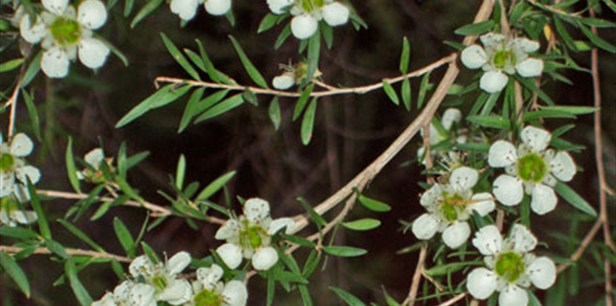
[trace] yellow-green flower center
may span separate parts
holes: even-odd
[[[81,26],[76,20],[67,18],[59,17],[51,25],[50,30],[52,35],[56,42],[63,46],[71,45],[77,43],[81,36]]]
[[[194,295],[193,301],[195,306],[219,306],[223,305],[224,300],[222,296],[217,292],[212,290],[203,290]]]
[[[9,215],[13,212],[19,209],[19,205],[17,201],[13,198],[5,197],[0,200],[0,211],[2,211]]]
[[[316,9],[320,8],[324,6],[324,0],[302,0],[301,2],[301,6],[304,11],[309,13]]]
[[[444,218],[448,221],[452,222],[458,220],[459,213],[463,211],[468,202],[464,198],[457,194],[449,195],[445,193],[443,195],[443,199],[440,206],[441,212]]]
[[[152,283],[154,286],[158,291],[162,291],[166,288],[168,283],[167,282],[166,278],[162,275],[160,274],[158,274],[151,278]]]
[[[508,50],[499,50],[494,54],[493,59],[493,63],[496,69],[503,69],[507,64],[511,64],[513,65],[515,63],[516,57],[514,53]]]
[[[518,176],[526,182],[531,182],[538,183],[542,181],[546,174],[548,169],[547,165],[543,158],[538,154],[533,152],[525,155],[518,159],[517,163],[518,171]]]
[[[520,276],[524,273],[525,267],[522,255],[514,252],[509,252],[498,255],[496,262],[495,269],[496,273],[502,278],[506,280],[510,283],[512,283],[518,280]]]
[[[248,225],[248,221],[240,232],[240,241],[241,245],[245,248],[254,249],[261,247],[264,243],[264,241],[268,236],[267,232],[262,226],[258,225]]]
[[[0,171],[8,171],[12,169],[15,163],[15,158],[10,154],[6,153],[2,153],[0,156]]]

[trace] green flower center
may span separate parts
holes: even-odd
[[[13,198],[5,197],[0,200],[0,211],[2,211],[9,215],[13,212],[19,209],[19,205],[17,201]]]
[[[0,171],[7,171],[11,170],[15,163],[15,159],[12,155],[7,153],[4,153],[0,155]]]
[[[211,290],[204,290],[194,295],[193,301],[195,306],[219,306],[223,305],[223,298],[218,292]]]
[[[51,33],[54,39],[61,45],[65,46],[74,44],[80,40],[81,34],[81,26],[76,20],[60,17],[55,20],[52,24],[50,28]]]
[[[258,225],[250,225],[247,221],[242,228],[243,230],[240,231],[240,244],[245,248],[251,249],[255,249],[260,247],[265,244],[266,239],[269,238],[266,230],[262,226]]]
[[[158,274],[151,279],[152,283],[157,290],[159,291],[163,291],[167,286],[167,282],[166,278],[162,275]]]
[[[320,8],[324,6],[324,0],[302,0],[301,2],[301,6],[304,11],[309,13],[318,8]]]
[[[494,66],[498,69],[502,69],[509,63],[513,64],[514,63],[515,63],[516,58],[514,53],[508,50],[499,50],[494,54],[493,61]]]
[[[495,270],[498,275],[506,280],[511,283],[512,283],[518,280],[520,276],[524,273],[525,267],[522,255],[512,252],[503,253],[498,256],[495,267]]]
[[[464,199],[464,198],[457,194],[449,195],[445,193],[444,195],[444,199],[441,204],[440,208],[443,216],[446,220],[452,222],[458,220],[459,213],[464,209],[468,201]]]
[[[542,181],[548,169],[547,165],[544,160],[539,154],[535,153],[530,153],[518,159],[517,164],[519,177],[526,182],[533,182],[537,183]]]

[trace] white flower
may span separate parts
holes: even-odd
[[[312,37],[316,32],[318,28],[318,20],[310,14],[304,14],[297,16],[293,17],[291,23],[291,29],[294,36],[299,39],[302,40]]]
[[[6,225],[14,228],[18,224],[29,224],[35,222],[37,219],[37,215],[32,211],[22,210],[18,200],[15,196],[11,195],[0,199],[0,225]]]
[[[285,90],[291,88],[295,83],[295,79],[292,73],[286,72],[276,77],[272,80],[272,84],[275,89],[281,90]]]
[[[36,16],[34,24],[30,23],[30,16],[26,15],[22,16],[20,23],[20,32],[23,39],[32,44],[40,43],[44,50],[41,62],[41,68],[46,75],[53,78],[62,78],[66,76],[70,65],[70,61],[78,57],[82,64],[89,68],[94,69],[100,68],[105,62],[110,50],[103,42],[93,37],[92,31],[102,27],[107,19],[107,11],[105,5],[100,0],[87,0],[80,3],[77,10],[65,0],[46,0],[41,2],[45,9],[40,15]]]
[[[506,85],[508,81],[507,74],[512,75],[516,73],[523,77],[535,77],[541,75],[543,68],[543,61],[534,58],[530,58],[528,54],[536,51],[540,48],[538,43],[525,38],[519,38],[507,39],[503,35],[495,33],[489,33],[479,37],[483,44],[483,48],[478,45],[471,45],[464,49],[461,54],[461,60],[464,65],[470,69],[475,69],[482,68],[485,72],[480,81],[480,88],[489,93],[493,93],[501,91]]]
[[[143,255],[135,258],[129,267],[129,271],[134,279],[145,282],[136,285],[131,289],[129,295],[131,300],[136,299],[146,301],[151,301],[150,294],[155,301],[164,301],[172,305],[180,305],[188,302],[192,294],[191,286],[186,280],[177,278],[177,275],[185,269],[190,263],[191,259],[189,254],[185,252],[179,252],[169,259],[165,264],[161,263],[153,263],[147,256]]]
[[[493,225],[483,227],[476,234],[472,242],[484,257],[484,261],[487,268],[481,267],[475,269],[467,276],[467,289],[474,298],[482,300],[489,298],[495,291],[499,291],[499,306],[527,306],[529,298],[526,290],[532,285],[537,288],[544,290],[552,286],[556,279],[556,267],[553,261],[547,257],[537,257],[530,253],[537,245],[537,240],[527,228],[519,224],[515,224],[508,239],[503,239],[497,227]]]
[[[194,294],[189,303],[192,306],[207,306],[211,305],[222,306],[243,306],[247,304],[248,292],[245,284],[235,279],[225,283],[222,281],[223,269],[214,263],[210,268],[199,268],[196,272],[197,278],[192,284]]]
[[[113,292],[107,292],[100,300],[93,302],[92,306],[129,306],[129,295],[131,291],[135,284],[131,280],[126,280],[116,287]],[[141,304],[150,306],[149,305],[156,301],[151,300],[150,304]]]
[[[26,164],[23,158],[29,155],[33,149],[33,143],[29,137],[22,133],[17,133],[10,141],[4,142],[0,133],[0,199],[12,195],[16,197],[19,202],[25,202],[29,200],[29,193],[27,187],[28,178],[32,184],[36,184],[40,179],[41,175],[39,170],[32,166]]]
[[[452,137],[452,129],[455,124],[460,122],[462,118],[462,114],[460,110],[456,108],[447,108],[443,114],[441,121],[440,121],[444,131],[442,131],[436,127],[433,123],[430,123],[429,128],[429,139],[430,145],[435,145]],[[422,161],[422,164],[425,164],[425,147],[421,146],[417,151],[418,159]],[[465,143],[467,138],[463,135],[459,135],[456,139],[456,143]],[[423,138],[424,133],[423,129],[420,129],[420,134]],[[436,152],[432,149],[433,156]]]
[[[520,135],[522,142],[517,149],[511,142],[499,140],[492,144],[489,150],[488,162],[491,167],[498,168],[505,168],[506,173],[499,176],[493,183],[493,193],[498,201],[507,206],[513,206],[518,204],[522,201],[524,193],[531,195],[531,207],[534,212],[541,215],[545,214],[553,210],[557,203],[557,197],[552,187],[556,185],[557,180],[565,182],[571,181],[576,172],[576,166],[570,154],[563,151],[555,152],[551,149],[546,150],[552,137],[548,131],[531,126],[527,126],[522,131]]]
[[[348,21],[350,12],[348,8],[344,5],[338,2],[333,2],[328,4],[323,7],[323,13],[322,11],[323,18],[328,25],[333,26],[345,25]]]
[[[495,204],[490,193],[483,193],[473,194],[472,189],[477,182],[479,175],[477,170],[467,167],[461,167],[454,169],[449,178],[449,183],[444,185],[440,184],[435,184],[427,191],[422,196],[420,202],[428,212],[422,215],[413,223],[412,230],[415,236],[419,239],[425,240],[430,239],[438,232],[442,232],[442,238],[445,244],[451,248],[457,248],[466,243],[470,235],[471,229],[467,221],[471,216],[473,211],[477,212],[480,216],[484,216],[495,210]]]
[[[291,21],[291,29],[294,36],[299,39],[302,40],[312,37],[318,29],[318,25],[319,21],[324,20],[326,24],[333,27],[346,24],[348,22],[350,13],[349,8],[338,2],[331,0],[306,0],[300,1],[286,0],[267,0],[268,5],[273,14],[280,15],[285,13],[290,6],[289,13],[294,16]]]
[[[232,5],[231,0],[171,0],[170,4],[170,8],[171,12],[179,16],[183,20],[189,21],[195,17],[198,8],[200,4],[204,4],[205,10],[210,14],[216,16],[224,15],[230,10]]]
[[[257,270],[267,270],[273,266],[278,260],[278,255],[275,249],[271,245],[271,237],[279,231],[285,228],[285,233],[289,234],[293,232],[296,223],[290,218],[281,218],[272,220],[270,216],[270,207],[268,202],[262,199],[256,198],[251,198],[246,201],[243,210],[244,214],[238,219],[229,219],[216,233],[215,238],[219,240],[226,240],[226,243],[218,247],[216,251],[228,267],[232,269],[236,268],[241,264],[242,258],[251,259],[253,267]]]
[[[294,1],[292,0],[267,0],[267,3],[272,13],[278,15],[283,14],[285,9],[292,5]]]
[[[205,3],[205,8],[208,13],[215,16],[225,15],[231,8],[231,0],[206,0]]]
[[[101,183],[105,182],[105,178],[102,169],[102,164],[105,163],[110,171],[114,171],[115,170],[111,163],[113,159],[111,158],[105,158],[102,148],[96,148],[88,152],[84,157],[84,161],[87,163],[88,167],[76,173],[79,179],[85,179],[90,182],[95,183]]]

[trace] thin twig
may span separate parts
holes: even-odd
[[[15,124],[16,111],[19,94],[21,87],[22,78],[20,76],[19,78],[11,96],[4,105],[5,108],[10,104],[9,123],[7,134],[9,136],[6,138],[10,139],[13,136]]]
[[[602,223],[603,219],[599,218],[592,227],[586,235],[578,248],[570,257],[570,262],[562,264],[557,267],[557,271],[560,273],[567,269],[572,264],[571,262],[575,262],[579,260],[587,248],[593,240],[595,236],[601,228]]]
[[[427,246],[424,242],[420,250],[418,262],[414,272],[411,285],[408,296],[405,302],[402,303],[402,305],[407,305],[411,306],[415,304],[415,300],[418,292],[420,282],[422,278],[422,274],[424,270],[424,265],[427,252]]]
[[[461,300],[466,297],[468,293],[464,292],[464,293],[459,294],[451,299],[440,304],[437,306],[448,306],[453,305],[457,302]]]
[[[249,86],[224,84],[212,82],[191,80],[162,76],[155,79],[155,84],[162,83],[183,84],[192,86],[219,89],[225,89],[235,91],[240,91],[249,90],[256,94],[274,95],[284,97],[300,97],[302,93],[298,92],[285,91]],[[328,89],[321,91],[315,91],[311,93],[311,97],[319,97],[346,94],[363,94],[383,88],[383,82],[379,82],[372,84],[363,86],[347,88],[335,88],[327,85]],[[431,64],[419,69],[397,77],[382,79],[391,84],[396,83],[408,78],[421,76],[447,64],[454,62],[457,58],[457,53],[453,53]]]
[[[101,258],[110,259],[125,263],[130,263],[132,260],[129,258],[121,256],[108,253],[92,251],[91,250],[73,249],[67,248],[65,250],[68,255],[75,256],[85,256],[93,258]],[[0,252],[4,252],[9,254],[13,254],[20,253],[26,249],[18,247],[10,246],[0,245]],[[33,254],[50,255],[54,253],[47,248],[42,247],[40,248],[36,248],[34,251],[28,250],[28,252],[32,252]]]

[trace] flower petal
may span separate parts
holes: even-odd
[[[133,285],[132,281],[127,280],[125,281],[124,281],[119,285],[114,288],[113,292],[113,296],[115,300],[126,300],[128,299],[130,290],[134,284]]]
[[[510,176],[511,175],[501,174],[493,183],[493,193],[496,199],[504,205],[507,206],[513,206],[518,204],[522,201],[524,194],[524,189],[522,181],[518,178]]]
[[[322,9],[323,18],[328,25],[332,26],[337,26],[342,25],[347,23],[349,18],[349,9],[344,5],[339,2],[332,2],[332,3],[325,5]]]
[[[473,245],[478,249],[480,253],[487,256],[496,254],[501,251],[502,247],[503,239],[501,234],[498,228],[494,225],[488,225],[483,227],[475,233],[475,237],[472,241]]]
[[[224,272],[221,267],[216,264],[212,264],[209,268],[205,268],[201,267],[202,268],[197,269],[196,273],[199,280],[205,282],[205,284],[209,286],[205,288],[209,288],[215,284],[221,279],[224,274]]]
[[[469,167],[459,167],[452,171],[449,181],[450,185],[454,187],[455,190],[462,191],[470,190],[474,187],[478,180],[479,174],[477,170]]]
[[[506,167],[511,165],[515,163],[517,159],[517,155],[515,146],[511,143],[507,141],[502,140],[498,140],[491,145],[489,150],[488,159],[488,163],[491,167],[498,168]]]
[[[551,136],[549,132],[543,129],[537,128],[533,126],[526,126],[520,134],[522,141],[535,152],[541,152],[545,150],[549,144],[551,139]]]
[[[236,280],[232,280],[227,283],[224,288],[222,292],[225,301],[225,305],[232,306],[246,306],[248,297],[248,292],[245,284],[240,281]]]
[[[447,108],[443,114],[441,121],[442,126],[447,130],[450,130],[454,123],[456,123],[460,122],[462,118],[462,114],[460,110],[456,108]]]
[[[558,200],[554,191],[552,188],[543,184],[538,184],[534,186],[532,191],[531,208],[534,212],[540,215],[543,215],[555,209]]]
[[[472,203],[466,208],[468,209],[476,211],[479,215],[483,217],[491,213],[495,208],[495,203],[493,198],[490,193],[485,192],[483,193],[475,194],[471,197]]]
[[[222,225],[218,230],[215,235],[215,239],[220,240],[225,240],[237,235],[239,235],[240,226],[237,220],[231,219],[230,219]]]
[[[21,37],[29,43],[31,44],[35,44],[41,41],[45,36],[47,32],[45,25],[41,20],[39,16],[36,17],[34,25],[31,24],[30,17],[29,15],[25,14],[21,19],[19,24],[20,32]]]
[[[45,9],[46,9],[56,15],[62,15],[66,9],[68,5],[69,0],[43,0],[41,1]]]
[[[193,19],[196,14],[199,4],[198,0],[171,0],[170,4],[170,8],[171,12],[179,16],[183,20],[189,20]]]
[[[27,180],[29,179],[32,184],[36,183],[40,180],[41,174],[39,170],[33,166],[27,165],[28,166],[23,166],[16,169],[15,174],[18,180],[24,183],[24,185],[27,185]]]
[[[425,213],[419,217],[413,222],[412,229],[413,234],[420,240],[426,240],[430,239],[435,235],[438,230],[439,224],[439,220],[429,213]]]
[[[265,247],[258,249],[252,258],[252,266],[257,270],[264,271],[269,269],[276,264],[279,258],[277,253],[275,249],[271,247]]]
[[[100,164],[104,159],[104,153],[102,149],[100,148],[95,148],[86,154],[84,157],[85,162],[87,163],[95,169],[99,169]]]
[[[32,211],[23,211],[19,210],[11,213],[11,218],[21,224],[29,224],[35,222],[38,218],[36,214]]]
[[[110,52],[110,50],[104,43],[97,39],[93,38],[82,38],[78,44],[78,57],[82,64],[89,68],[94,69],[99,68],[103,66]]]
[[[103,26],[107,19],[107,10],[105,6],[102,1],[96,0],[86,0],[79,5],[77,15],[77,21],[85,27],[91,30],[97,29]]]
[[[505,38],[502,34],[496,33],[488,33],[481,36],[480,35],[480,39],[483,45],[487,48],[492,48],[492,49],[502,44],[502,43],[505,39]]]
[[[267,0],[267,3],[269,7],[273,14],[279,15],[284,13],[284,9],[293,4],[293,0]]]
[[[33,143],[31,139],[27,135],[22,133],[17,133],[13,138],[11,142],[10,149],[10,154],[15,156],[22,157],[29,155],[33,149]]]
[[[536,77],[541,75],[544,67],[544,64],[542,60],[533,58],[528,58],[521,62],[516,65],[516,70],[519,75],[523,77]]]
[[[554,157],[549,164],[550,170],[554,176],[560,180],[560,181],[567,182],[571,181],[576,172],[576,166],[574,160],[568,152],[560,151]]]
[[[101,299],[92,303],[91,306],[116,306],[116,304],[113,298],[113,294],[109,292],[107,292]]]
[[[508,80],[508,76],[498,71],[488,71],[483,74],[480,80],[480,88],[489,93],[495,93],[501,91],[507,84]]]
[[[0,197],[4,197],[9,195],[13,192],[14,188],[14,177],[13,173],[5,172],[0,172]]]
[[[166,301],[168,303],[172,305],[180,305],[186,303],[191,299],[192,293],[192,288],[188,281],[179,279],[174,279],[163,291],[158,294],[158,300]]]
[[[191,261],[191,257],[189,253],[183,251],[177,253],[167,261],[166,266],[167,272],[173,275],[179,274],[181,272],[189,265]]]
[[[146,255],[142,255],[137,257],[130,263],[129,267],[129,271],[132,276],[136,278],[137,278],[145,272],[149,272],[151,264],[150,260],[148,259]]]
[[[468,274],[467,279],[467,289],[474,298],[482,300],[486,299],[492,295],[496,289],[497,285],[497,276],[494,272],[482,267],[475,269]]]
[[[242,260],[242,251],[236,244],[227,243],[218,247],[216,251],[227,266],[231,269],[235,269],[241,264]]]
[[[310,15],[306,14],[293,17],[291,21],[291,29],[294,36],[298,39],[303,40],[313,36],[316,31],[318,27],[318,23],[316,19]]]
[[[442,235],[442,239],[447,246],[453,249],[455,249],[467,242],[471,232],[471,228],[467,222],[455,222],[446,228]]]
[[[58,47],[51,47],[50,49],[46,50],[43,54],[41,61],[41,67],[43,71],[48,77],[53,78],[61,78],[65,77],[68,73],[68,69],[70,65],[69,58],[67,52],[62,49]]]
[[[243,211],[246,218],[250,221],[254,222],[263,220],[270,216],[270,207],[268,202],[262,199],[258,198],[253,198],[246,200]]]
[[[540,46],[538,42],[529,39],[523,38],[518,38],[514,40],[514,43],[521,48],[524,52],[529,53],[530,53],[534,52],[538,50]]]
[[[231,8],[231,0],[206,0],[205,4],[205,8],[208,13],[212,15],[217,16],[225,15]]]
[[[526,253],[534,249],[538,243],[537,239],[528,228],[523,225],[519,224],[514,224],[510,235],[508,240],[512,245],[512,249],[518,252]]]
[[[273,87],[276,89],[281,90],[285,90],[290,88],[295,84],[295,80],[293,76],[288,74],[283,74],[273,78],[272,83]]]
[[[130,290],[129,297],[129,305],[140,306],[156,306],[155,292],[155,288],[151,286],[146,284],[138,283]]]
[[[295,225],[295,221],[291,218],[280,218],[272,221],[269,226],[267,230],[268,230],[268,235],[273,235],[282,229],[285,228],[285,234],[290,234],[293,232]]]
[[[533,285],[538,288],[544,290],[549,288],[555,283],[556,279],[556,267],[554,263],[550,258],[546,257],[538,257],[527,267],[526,272],[530,279]]]
[[[499,295],[499,301],[498,306],[527,306],[529,298],[528,297],[528,293],[523,289],[515,285],[509,285],[502,289]]]
[[[483,48],[478,45],[472,45],[465,48],[461,53],[461,61],[467,68],[472,69],[476,69],[481,67],[487,63],[487,56]]]
[[[425,207],[430,207],[436,205],[438,201],[442,198],[442,189],[439,184],[435,184],[429,189],[423,193],[420,199],[420,204]]]

